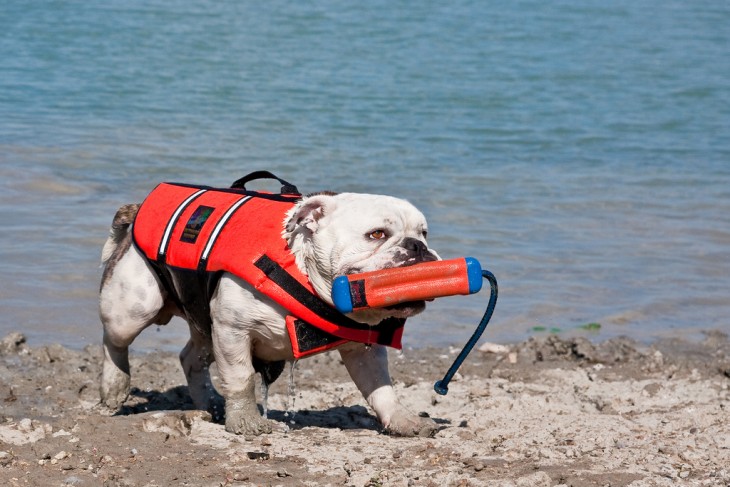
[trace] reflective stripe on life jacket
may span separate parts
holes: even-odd
[[[295,358],[317,353],[349,341],[383,344],[400,349],[405,319],[389,319],[374,327],[353,320],[342,314],[318,297],[306,276],[297,267],[294,257],[282,235],[286,214],[302,196],[296,195],[263,193],[236,189],[221,189],[173,183],[160,183],[148,196],[139,209],[133,227],[134,242],[156,269],[177,302],[189,316],[197,316],[198,326],[210,327],[209,302],[212,291],[211,276],[218,276],[223,272],[229,272],[247,281],[256,289],[288,310],[292,316],[286,320]],[[201,285],[190,285],[194,281]]]

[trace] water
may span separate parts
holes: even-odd
[[[297,360],[287,362],[288,368],[287,396],[286,397],[284,407],[285,411],[285,416],[290,424],[294,424],[295,422],[294,418],[296,413],[294,406],[296,399],[296,385],[294,377],[294,372],[297,364]],[[268,401],[270,384],[264,379],[263,375],[261,375],[260,390],[261,388],[261,403],[263,412],[262,416],[268,419]]]
[[[101,340],[96,307],[100,250],[117,206],[141,200],[158,180],[225,185],[253,170],[268,169],[297,184],[305,192],[325,189],[398,194],[417,204],[429,218],[431,243],[444,257],[475,256],[498,277],[501,296],[485,337],[496,342],[524,339],[543,327],[571,334],[587,323],[601,323],[596,340],[623,334],[643,340],[669,335],[695,336],[705,328],[728,329],[730,274],[730,4],[722,2],[577,1],[492,3],[466,0],[442,3],[263,2],[166,0],[38,1],[4,0],[0,22],[0,210],[4,215],[0,243],[0,335],[19,329],[35,344],[57,342],[74,347]],[[426,313],[408,323],[405,346],[462,344],[480,319],[487,295],[435,300]],[[179,324],[147,330],[136,343],[137,348],[181,348],[187,329]]]
[[[269,388],[269,384],[262,376],[260,384],[262,413],[263,418],[268,419],[268,402]]]
[[[290,425],[296,423],[295,417],[296,413],[295,407],[296,397],[296,385],[294,376],[294,372],[297,364],[297,360],[288,362],[288,368],[289,370],[287,388],[287,397],[285,401],[285,417]]]

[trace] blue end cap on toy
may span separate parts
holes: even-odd
[[[336,309],[342,313],[351,313],[353,310],[353,305],[350,290],[350,284],[347,276],[339,276],[334,280],[331,295]]]
[[[467,269],[467,273],[469,285],[469,293],[472,294],[479,292],[481,290],[483,282],[482,269],[480,264],[475,258],[469,257],[465,257]]]

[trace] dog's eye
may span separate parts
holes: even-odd
[[[373,240],[381,240],[387,238],[387,233],[383,230],[379,229],[373,231],[368,234],[368,238],[372,239]]]
[[[427,239],[428,235],[428,231],[427,230],[423,230],[422,233],[423,238],[426,239]]]

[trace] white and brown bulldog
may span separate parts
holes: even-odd
[[[104,358],[100,392],[102,405],[117,411],[128,397],[130,386],[128,348],[141,331],[153,324],[167,324],[173,315],[188,320],[191,336],[180,357],[195,408],[210,410],[213,394],[207,366],[216,361],[220,378],[220,392],[225,400],[225,429],[236,434],[254,435],[272,431],[271,423],[259,414],[255,394],[255,373],[259,370],[266,381],[274,381],[285,361],[293,359],[292,344],[286,329],[287,310],[238,276],[225,272],[216,280],[206,303],[186,302],[184,306],[164,280],[164,275],[133,241],[132,228],[140,205],[127,205],[120,208],[115,217],[102,256],[104,267],[100,295],[100,315],[104,330],[103,338]],[[331,290],[333,278],[342,275],[410,265],[439,258],[426,242],[427,223],[422,213],[405,200],[386,196],[350,193],[336,194],[326,192],[301,197],[280,222],[279,234],[287,244],[298,269],[307,277],[319,299],[331,305]],[[438,426],[430,419],[419,417],[400,404],[391,385],[385,346],[351,342],[339,346],[338,350],[351,377],[388,433],[406,436],[434,434]],[[388,317],[407,318],[423,311],[425,302],[413,302],[391,308],[361,310],[347,316],[353,320],[374,327]],[[202,313],[206,316],[203,320],[192,318]]]

